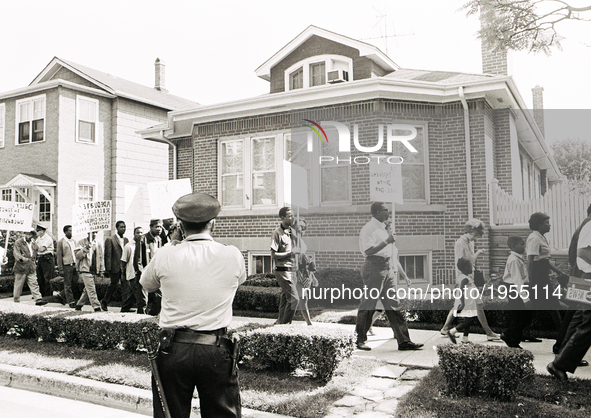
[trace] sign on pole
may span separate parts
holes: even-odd
[[[370,201],[383,202],[403,204],[401,164],[389,164],[384,156],[372,156],[370,163]]]
[[[72,232],[74,236],[93,231],[107,230],[111,230],[112,208],[112,204],[111,200],[104,200],[73,205],[73,217]]]
[[[147,183],[150,205],[152,219],[164,219],[175,218],[171,208],[178,198],[193,192],[191,186],[190,179],[178,179],[180,180],[175,180]]]
[[[33,216],[34,204],[32,203],[11,202],[7,201],[0,201],[0,230],[19,231],[25,232],[26,231],[30,231],[33,225]]]
[[[307,209],[309,204],[308,201],[308,182],[306,169],[302,167],[284,160],[284,204]]]

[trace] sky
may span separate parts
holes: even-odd
[[[289,2],[273,0],[222,0],[218,1],[176,0],[102,0],[98,1],[44,0],[3,1],[0,7],[0,39],[4,39],[0,80],[0,93],[27,86],[55,56],[148,86],[154,86],[154,60],[159,57],[166,65],[166,86],[170,93],[190,99],[204,105],[244,99],[269,93],[269,83],[255,76],[255,70],[281,48],[311,24],[356,39],[376,45],[402,68],[481,73],[480,41],[475,37],[480,23],[476,16],[466,17],[465,11],[459,10],[466,0],[398,0],[380,1],[322,0]],[[544,87],[544,108],[553,110],[546,112],[548,141],[568,137],[591,137],[591,23],[568,21],[558,28],[564,37],[563,50],[554,50],[549,57],[543,54],[511,53],[511,72],[526,104],[531,107],[531,88],[537,85]],[[589,0],[572,0],[573,3],[589,3]]]

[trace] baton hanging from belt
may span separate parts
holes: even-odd
[[[156,360],[158,356],[158,347],[153,348],[149,333],[148,328],[144,327],[142,331],[143,336],[145,345],[148,351],[148,358],[150,361],[151,369],[152,373],[156,386],[161,405],[165,418],[171,418],[170,412],[168,406],[165,395]]]

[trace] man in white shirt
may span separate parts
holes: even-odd
[[[54,242],[52,237],[46,232],[46,226],[42,224],[37,224],[37,235],[36,242],[38,246],[38,260],[36,270],[37,278],[40,291],[43,297],[49,296],[52,294],[51,290],[50,281],[53,277],[55,265],[54,258]]]
[[[159,324],[165,334],[173,331],[171,350],[163,349],[168,354],[158,356],[157,363],[171,417],[189,417],[194,387],[198,388],[200,403],[200,413],[203,418],[241,417],[241,408],[234,348],[235,344],[225,337],[226,331],[232,320],[232,303],[238,286],[247,279],[243,255],[236,247],[223,245],[214,241],[211,235],[221,207],[217,199],[204,193],[193,193],[179,198],[173,207],[173,212],[180,221],[180,227],[185,237],[181,244],[160,248],[143,272],[139,282],[148,293],[162,289],[162,307]],[[157,390],[153,383],[154,417],[164,417]]]
[[[391,232],[387,231],[385,223],[389,218],[389,212],[384,203],[376,202],[371,205],[372,218],[361,230],[359,240],[360,250],[366,259],[362,269],[362,277],[364,285],[367,289],[367,294],[363,297],[359,306],[356,326],[357,340],[357,348],[363,350],[372,350],[365,343],[367,339],[367,332],[371,324],[378,299],[384,306],[385,312],[398,344],[398,350],[418,350],[424,345],[413,343],[410,339],[407,323],[402,314],[398,309],[398,303],[387,290],[396,288],[396,276],[403,273],[398,262],[398,252],[394,244],[395,239]],[[372,296],[372,289],[378,289]],[[380,294],[376,299],[376,293]]]
[[[128,312],[131,312],[131,307],[134,301],[137,309],[137,314],[143,314],[145,305],[145,296],[142,288],[139,282],[141,276],[141,272],[137,271],[134,265],[134,254],[143,234],[143,227],[136,227],[134,230],[133,240],[125,245],[121,258],[121,271],[125,273],[125,278],[130,285],[131,295],[129,302],[125,304],[125,308],[129,309]],[[122,312],[127,312],[123,308],[122,306]]]

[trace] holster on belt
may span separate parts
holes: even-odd
[[[232,361],[232,373],[235,377],[238,373],[238,366],[240,347],[239,340],[240,338],[238,334],[233,334],[230,340],[232,347],[231,355]]]
[[[168,354],[173,342],[176,329],[162,329],[159,334],[159,352],[163,353]]]

